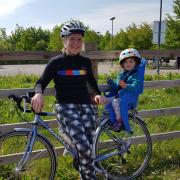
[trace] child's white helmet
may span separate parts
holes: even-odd
[[[125,59],[131,57],[133,57],[137,59],[138,65],[139,63],[140,65],[141,57],[138,51],[137,50],[132,48],[130,48],[123,50],[120,54],[119,59],[119,63],[122,64]]]
[[[60,35],[61,37],[68,36],[73,33],[77,33],[75,32],[82,34],[84,36],[85,29],[83,25],[80,21],[73,21],[75,20],[71,21],[63,25],[63,27],[61,29]]]

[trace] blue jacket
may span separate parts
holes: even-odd
[[[139,95],[139,88],[141,84],[139,76],[138,69],[140,67],[136,66],[133,70],[129,71],[124,70],[124,71],[117,76],[117,79],[115,83],[112,79],[111,81],[111,79],[107,81],[108,85],[109,85],[113,92],[111,92],[113,96],[114,95],[115,95],[117,92],[120,97],[124,95],[125,93],[130,92],[134,94],[135,95]],[[119,84],[120,79],[121,80],[124,80],[126,82],[127,86],[126,88],[121,88]]]

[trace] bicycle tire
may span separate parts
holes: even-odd
[[[56,158],[54,150],[52,146],[46,138],[39,134],[37,134],[34,144],[33,148],[33,152],[30,156],[23,168],[24,169],[19,172],[17,170],[17,165],[23,154],[24,150],[26,147],[27,140],[29,135],[32,132],[24,131],[12,131],[7,133],[0,136],[0,179],[7,179],[11,180],[18,179],[16,180],[23,179],[34,179],[53,180],[56,172]],[[14,156],[10,160],[9,155],[10,155]]]
[[[133,134],[128,133],[124,130],[119,131],[121,132],[116,132],[111,129],[109,125],[110,120],[108,116],[99,118],[106,122],[104,125],[99,126],[95,134],[94,145],[93,147],[96,165],[97,169],[108,179],[117,180],[121,179],[122,180],[127,180],[134,179],[141,175],[148,165],[151,157],[152,151],[152,142],[150,134],[145,124],[140,117],[136,116],[130,116],[129,119],[130,124],[133,129]],[[112,141],[112,138],[107,135],[108,132],[112,133],[115,136],[116,140],[119,140],[119,137],[125,139],[122,141],[126,142],[126,145],[132,141],[130,147],[122,154],[116,154],[119,152],[122,152],[123,148],[128,147],[114,142],[110,143],[110,142],[103,146],[101,145],[105,141]],[[144,136],[145,143],[142,143],[142,139],[143,138],[139,137],[139,142],[136,143],[134,137],[131,137],[135,135],[135,137]],[[113,156],[108,156],[113,153],[117,153]]]

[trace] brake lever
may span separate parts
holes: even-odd
[[[23,98],[23,113],[24,115],[27,109],[27,105],[26,100],[27,99]]]
[[[28,96],[24,95],[22,97],[21,95],[23,102],[23,113],[28,113],[32,112],[32,109],[27,109],[27,104],[31,104],[31,100]]]

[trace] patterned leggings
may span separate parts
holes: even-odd
[[[57,119],[63,126],[72,139],[77,148],[80,162],[80,169],[81,179],[84,180],[96,180],[94,165],[94,162],[92,152],[92,148],[93,138],[95,131],[95,113],[92,105],[88,104],[56,104],[55,106],[55,110],[57,115]]]

